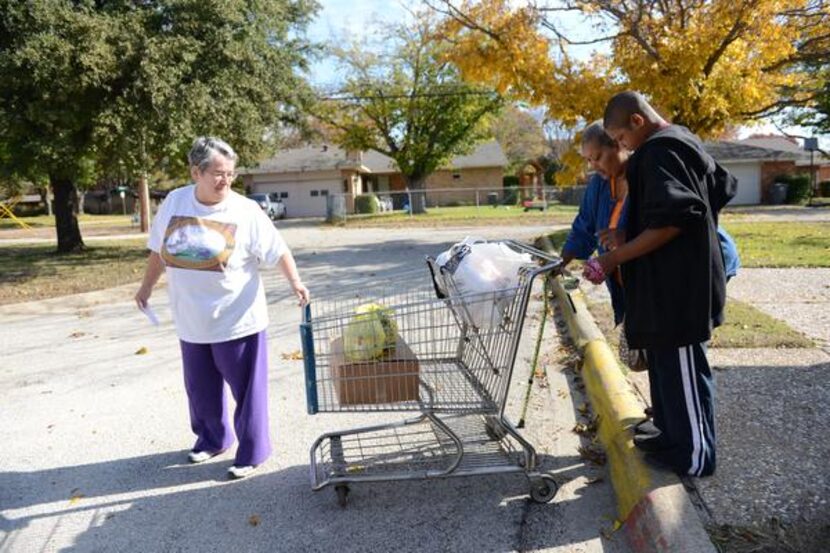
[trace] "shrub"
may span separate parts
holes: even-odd
[[[802,174],[779,175],[774,181],[788,184],[786,203],[791,204],[797,204],[804,203],[810,196],[810,175]]]
[[[372,194],[362,194],[355,197],[355,211],[359,214],[373,214],[379,212],[379,201],[376,195]]]
[[[826,180],[828,181],[823,181],[819,183],[819,192],[820,196],[826,198],[830,198],[830,180]]]
[[[520,182],[519,177],[514,175],[507,175],[503,177],[503,187],[507,188],[512,187],[518,187]]]

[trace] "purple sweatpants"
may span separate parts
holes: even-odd
[[[234,433],[229,424],[224,382],[228,383],[236,404],[234,415],[234,430],[239,443],[234,464],[238,466],[261,464],[270,456],[272,449],[269,430],[267,388],[268,367],[266,334],[264,330],[258,333],[226,342],[207,344],[198,344],[180,341],[183,361],[185,385],[188,397],[192,431],[198,436],[193,450],[214,452],[227,449],[234,443]]]

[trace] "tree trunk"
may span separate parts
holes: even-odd
[[[57,249],[58,253],[66,253],[82,251],[85,247],[80,231],[77,217],[78,209],[78,191],[73,181],[68,178],[49,177],[54,196],[54,208],[58,245]]]
[[[146,172],[142,171],[139,183],[139,203],[140,225],[140,231],[143,233],[149,232],[150,222],[150,203],[149,190]]]
[[[407,185],[411,193],[411,204],[410,208],[412,214],[423,214],[427,212],[425,185],[426,177],[424,176],[405,176]]]

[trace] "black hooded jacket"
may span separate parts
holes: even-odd
[[[623,264],[622,269],[626,304],[625,331],[630,346],[634,348],[654,348],[677,347],[710,340],[712,328],[722,324],[726,283],[723,260],[717,235],[717,213],[735,194],[735,179],[719,166],[704,149],[699,139],[684,127],[672,125],[655,133],[638,148],[628,161],[629,207],[626,237],[629,242],[648,228],[679,227],[682,233],[655,251]]]

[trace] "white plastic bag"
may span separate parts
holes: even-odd
[[[519,283],[519,272],[521,268],[533,264],[529,254],[520,253],[501,242],[488,242],[480,238],[468,237],[440,255],[436,258],[436,264],[441,268],[444,278],[439,280],[439,286],[445,294],[452,296],[461,296],[465,318],[469,324],[481,329],[486,329],[500,324],[508,307],[513,300]],[[444,279],[452,279],[454,286],[448,286]]]

